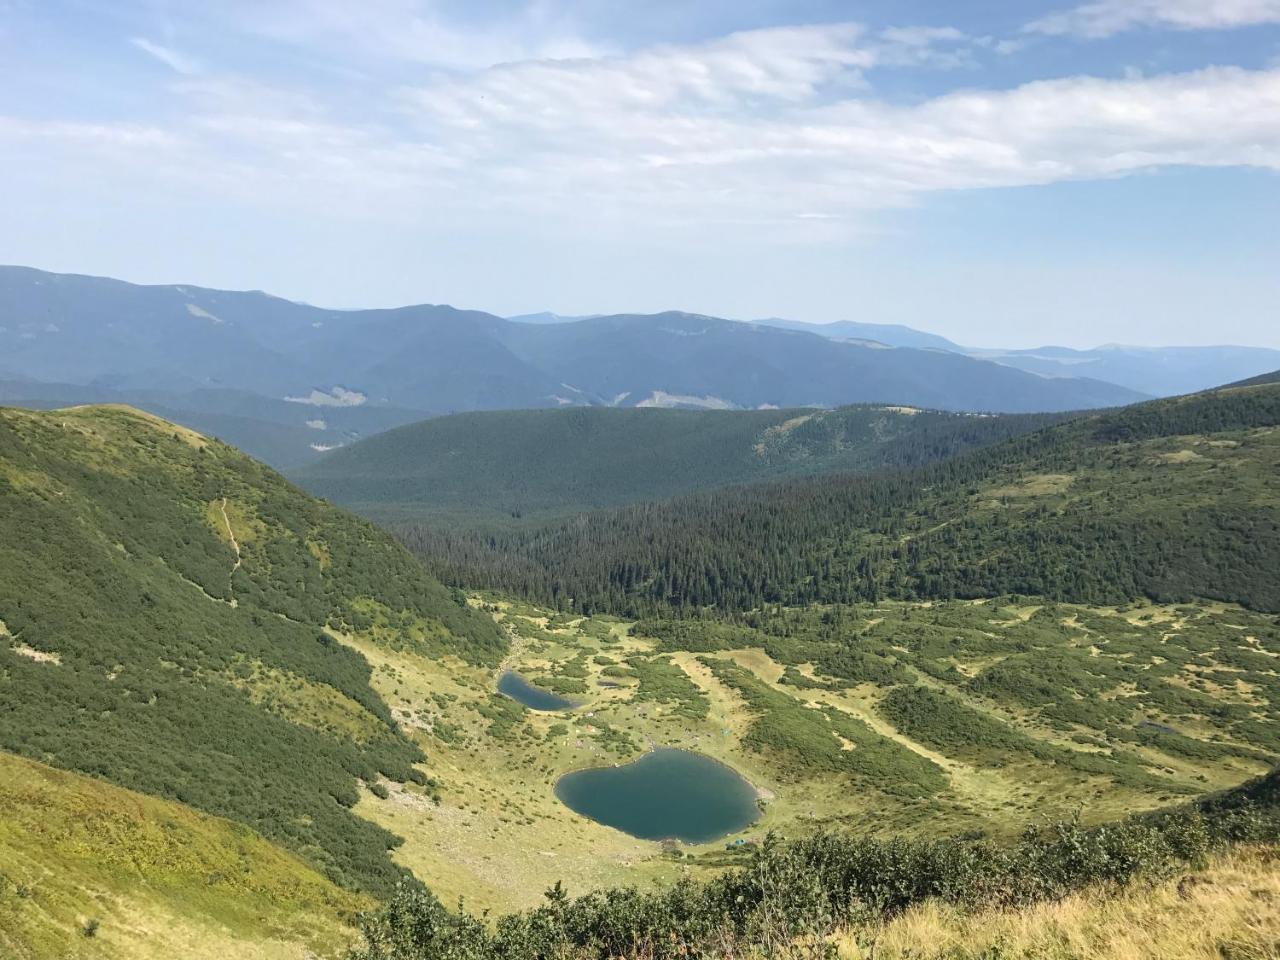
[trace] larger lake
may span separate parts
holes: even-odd
[[[731,768],[704,755],[677,749],[659,749],[645,755],[637,761],[619,766],[586,769],[564,775],[556,784],[555,795],[577,813],[641,839],[654,840],[673,838],[688,843],[708,842],[751,825],[759,815],[755,788]]]
[[[575,702],[533,685],[513,671],[505,671],[500,677],[497,684],[497,691],[537,711],[557,711],[571,709],[578,705]]]

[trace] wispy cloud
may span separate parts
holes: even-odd
[[[481,69],[495,64],[525,60],[589,58],[613,52],[613,47],[586,39],[575,22],[557,5],[534,0],[520,4],[501,18],[467,22],[445,15],[438,0],[363,0],[359,4],[343,0],[282,0],[267,5],[254,0],[232,0],[243,29],[272,39],[309,48],[328,45],[339,47],[347,57],[354,53],[458,70]]]
[[[1280,23],[1280,0],[1097,0],[1066,11],[1050,15],[1030,23],[1025,29],[1030,32],[1052,35],[1071,35],[1089,38],[1104,38],[1138,27],[1157,27],[1187,30],[1216,30]]]
[[[67,145],[67,162],[94,162],[94,144],[132,176],[146,174],[261,205],[347,211],[365,218],[412,218],[452,211],[472,222],[512,215],[544,222],[613,218],[641,232],[680,224],[711,232],[729,223],[763,231],[782,223],[813,230],[857,230],[860,212],[913,203],[931,193],[1106,178],[1167,166],[1250,166],[1280,171],[1280,70],[1217,68],[1160,76],[1113,79],[1073,77],[1000,89],[973,89],[906,104],[877,99],[865,84],[868,73],[902,55],[885,53],[887,40],[920,52],[959,40],[954,33],[883,36],[846,24],[749,31],[704,44],[659,46],[624,56],[504,64],[464,76],[446,75],[395,92],[357,116],[339,116],[325,100],[239,78],[195,77],[172,86],[185,105],[168,124],[139,127],[0,121],[0,139]]]
[[[201,72],[203,66],[195,59],[187,56],[172,48],[155,42],[143,37],[134,37],[129,41],[136,47],[179,74],[188,75],[194,75]]]

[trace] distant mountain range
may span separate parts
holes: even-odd
[[[1119,385],[1154,397],[1172,396],[1206,389],[1257,375],[1280,366],[1280,350],[1229,345],[1196,347],[1145,347],[1111,344],[1088,350],[1049,346],[1026,349],[974,348],[962,346],[945,338],[904,326],[846,321],[827,324],[813,324],[777,319],[755,321],[764,325],[816,333],[831,339],[877,341],[891,346],[943,350],[992,361],[1047,377],[1091,378]]]
[[[871,337],[837,342],[818,333],[677,312],[573,319],[534,315],[519,322],[476,311],[431,305],[345,311],[300,304],[259,292],[231,292],[183,285],[141,286],[110,279],[50,273],[23,267],[0,267],[0,396],[9,404],[39,406],[110,401],[133,403],[227,440],[278,466],[296,466],[331,448],[408,421],[460,411],[587,406],[740,409],[882,403],[960,411],[1039,412],[1121,405],[1143,398],[1141,391],[1085,377],[1048,377],[947,350],[893,347]]]
[[[958,353],[966,353],[965,348],[941,336],[924,332],[899,324],[883,324],[842,321],[825,324],[815,324],[777,318],[769,318],[754,322],[762,325],[817,334],[833,339],[861,340],[881,343],[889,346],[941,350]]]
[[[904,326],[847,322],[822,326],[775,320],[747,323],[688,313],[567,317],[546,313],[512,318],[436,305],[348,311],[314,307],[258,292],[233,292],[182,285],[141,286],[105,278],[49,273],[25,267],[0,267],[0,403],[41,407],[100,402],[127,402],[215,435],[279,467],[298,467],[339,446],[409,422],[454,412],[571,407],[667,407],[715,410],[890,404],[969,412],[1045,412],[1115,406],[1247,377],[1280,367],[1280,351],[1245,348],[1103,348],[1096,350],[977,351]]]

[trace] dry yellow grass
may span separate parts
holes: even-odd
[[[1139,886],[1113,897],[1094,890],[1056,902],[1014,911],[967,913],[935,902],[912,909],[875,932],[837,937],[838,955],[847,960],[1076,960],[1275,960],[1280,957],[1280,852],[1272,848],[1250,848],[1219,857],[1204,869],[1156,886]]]
[[[297,857],[273,845],[243,826],[199,813],[177,803],[150,797],[0,752],[0,956],[6,960],[73,958],[80,960],[220,960],[231,957],[264,960],[342,957],[357,935],[349,923],[357,912],[371,908],[374,901],[339,889]]]

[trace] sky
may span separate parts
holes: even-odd
[[[443,302],[505,315],[548,310],[568,315],[677,309],[728,317],[904,323],[973,346],[1236,343],[1280,347],[1280,0],[644,0],[0,0],[0,262],[143,281],[258,290],[336,308]]]

